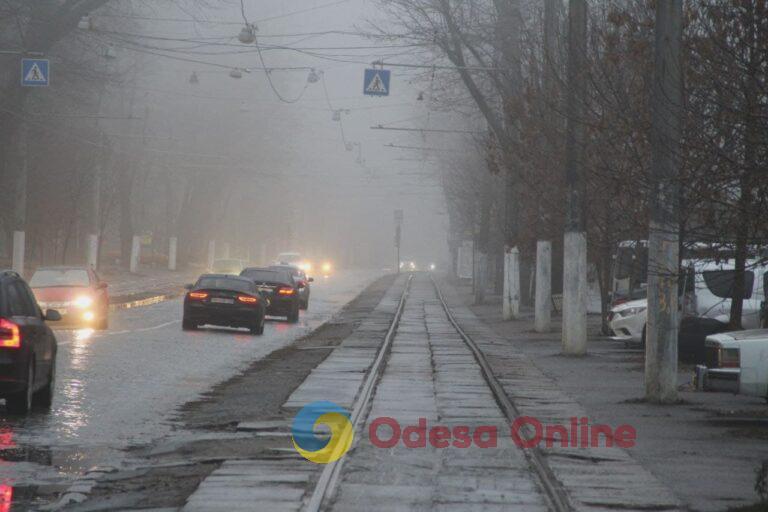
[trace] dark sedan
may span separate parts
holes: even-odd
[[[311,289],[310,288],[310,283],[314,282],[314,279],[310,277],[299,267],[291,265],[273,265],[268,268],[271,270],[285,271],[290,274],[297,286],[300,299],[300,309],[304,310],[308,310]]]
[[[57,341],[52,331],[46,324],[46,320],[58,321],[62,318],[56,310],[41,311],[28,285],[15,271],[0,271],[0,397],[6,399],[6,409],[13,414],[26,414],[35,404],[49,409],[52,402],[55,384]]]
[[[290,323],[298,322],[302,298],[300,297],[301,283],[294,280],[289,271],[266,268],[248,268],[242,271],[241,276],[250,279],[269,300],[267,314],[273,316],[285,316]]]
[[[219,274],[207,274],[201,276],[195,284],[188,286],[189,290],[184,299],[184,313],[182,325],[184,330],[195,330],[201,325],[214,325],[232,327],[247,328],[254,334],[263,334],[267,304],[267,300],[259,291],[253,281],[242,277]]]

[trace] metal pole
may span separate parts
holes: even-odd
[[[567,77],[568,81],[567,99],[566,181],[568,192],[567,213],[564,240],[564,255],[562,353],[569,355],[585,355],[587,347],[587,246],[585,216],[585,201],[586,189],[584,175],[584,162],[586,135],[583,119],[586,94],[586,54],[587,8],[586,0],[569,0],[568,65]]]
[[[646,400],[668,404],[677,400],[678,267],[679,263],[678,226],[679,155],[682,94],[681,52],[682,36],[682,0],[667,0],[656,4],[655,53],[655,66],[652,97],[652,164],[651,171],[652,183],[648,269],[648,319],[647,323],[645,376]]]

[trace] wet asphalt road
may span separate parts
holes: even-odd
[[[311,331],[327,320],[377,277],[378,273],[357,271],[341,273],[313,283],[310,311],[303,312],[299,324],[291,325],[281,321],[268,321],[263,336],[252,336],[246,331],[207,328],[196,332],[182,332],[181,327],[181,299],[146,307],[112,312],[109,331],[73,330],[57,330],[58,349],[56,396],[50,412],[36,412],[25,418],[9,416],[0,407],[0,486],[25,487],[60,483],[70,480],[96,464],[119,465],[124,459],[123,449],[129,446],[146,443],[168,432],[176,408],[247,367],[249,363],[266,355]]]

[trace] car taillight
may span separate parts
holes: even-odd
[[[289,287],[282,287],[278,290],[278,294],[287,296],[295,294],[294,293],[294,289]]]
[[[6,319],[0,319],[0,347],[5,348],[20,348],[21,344],[21,337],[20,330],[18,325]]]
[[[738,348],[720,348],[720,366],[723,368],[740,368],[740,353]]]
[[[202,292],[190,292],[188,295],[189,299],[200,300],[204,299],[208,297],[208,293]]]
[[[247,304],[254,304],[258,303],[258,299],[255,297],[250,296],[246,295],[239,295],[237,298],[239,302]]]

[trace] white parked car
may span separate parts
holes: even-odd
[[[695,316],[713,319],[726,324],[729,320],[731,303],[730,297],[734,276],[734,264],[732,260],[718,263],[714,262],[688,261],[684,266],[692,270],[694,287],[686,286],[687,291],[683,303],[681,316]],[[610,310],[609,324],[613,332],[613,340],[640,343],[644,341],[647,318],[647,299],[641,299],[619,304]],[[765,298],[764,286],[768,269],[765,265],[758,265],[756,261],[747,261],[747,293],[743,302],[742,325],[745,329],[755,329],[761,326],[761,305]]]
[[[647,317],[647,299],[641,299],[623,303],[611,309],[609,320],[609,324],[613,334],[613,339],[617,341],[628,341],[639,343],[644,342]]]
[[[717,334],[708,336],[705,341],[706,359],[706,365],[697,367],[697,388],[712,391],[726,391],[768,399],[768,328]]]

